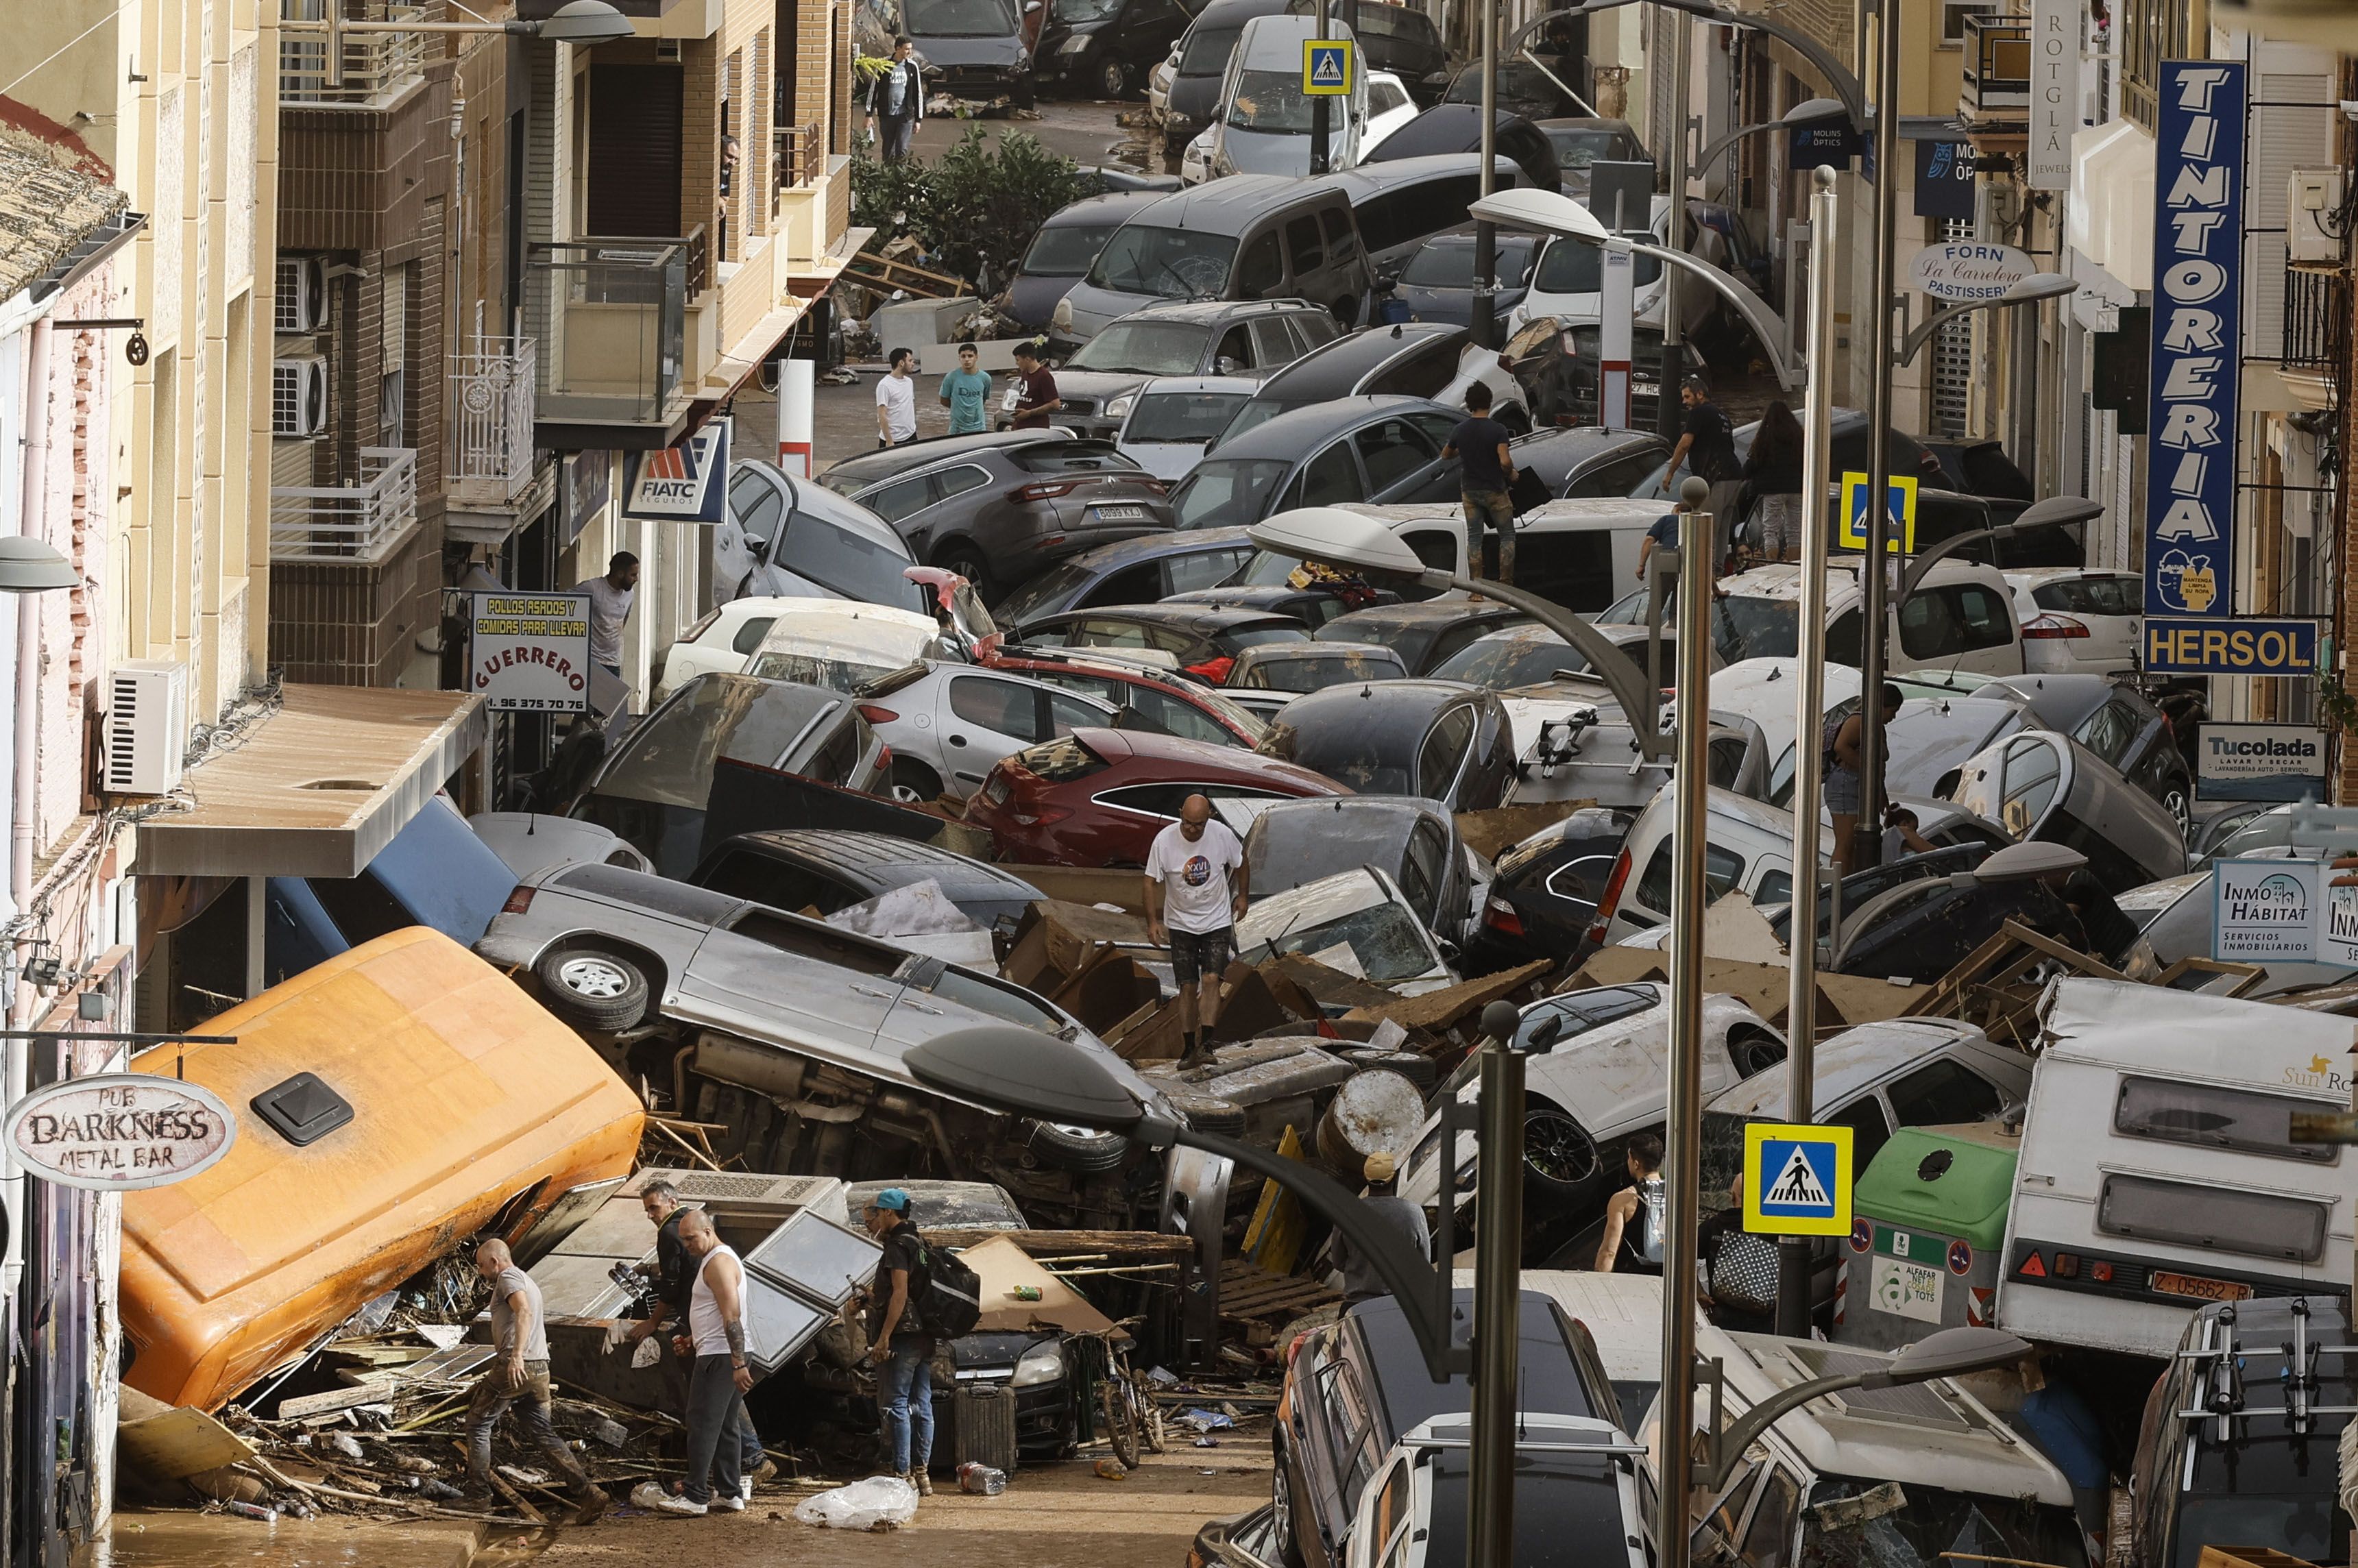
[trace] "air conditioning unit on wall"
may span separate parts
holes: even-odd
[[[2288,260],[2295,265],[2338,268],[2343,258],[2343,239],[2338,232],[2329,232],[2328,224],[2338,221],[2343,200],[2343,172],[2338,168],[2295,170],[2288,178],[2287,222]]]
[[[114,666],[108,676],[109,702],[103,727],[103,772],[102,794],[161,795],[176,787],[182,776],[188,730],[188,673],[186,665],[174,660],[125,661]]]
[[[319,257],[281,254],[276,261],[274,289],[274,330],[280,333],[301,333],[317,330],[325,321],[325,297],[323,271]]]
[[[273,361],[272,409],[272,434],[279,438],[308,438],[320,434],[325,427],[327,395],[326,362],[322,356],[304,356]]]

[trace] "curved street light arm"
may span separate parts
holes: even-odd
[[[1752,1407],[1725,1433],[1713,1433],[1708,1477],[1698,1477],[1701,1487],[1714,1491],[1724,1483],[1727,1473],[1762,1433],[1785,1414],[1823,1395],[1868,1385],[1873,1379],[1890,1382],[1888,1372],[1881,1371],[1809,1380],[1783,1390]]]
[[[1754,12],[1738,12],[1707,0],[1650,0],[1654,4],[1720,25],[1760,31],[1785,43],[1819,72],[1844,104],[1855,128],[1863,138],[1867,135],[1869,122],[1860,81],[1832,52],[1806,34],[1780,21]],[[1557,17],[1578,17],[1631,4],[1639,0],[1585,0],[1580,4],[1545,12],[1517,30],[1506,52],[1513,54],[1538,30]]]
[[[1791,391],[1802,384],[1800,367],[1787,362],[1775,346],[1782,338],[1782,322],[1759,297],[1718,266],[1686,253],[1642,242],[1630,241],[1631,250],[1677,266],[1703,279],[1738,310],[1756,335],[1775,371],[1781,388]]]
[[[1531,65],[1582,110],[1584,114],[1593,118],[1601,118],[1595,107],[1565,83],[1525,46],[1517,49],[1518,57]]]
[[[1704,148],[1696,160],[1697,168],[1707,169],[1714,161],[1747,137],[1788,127],[1783,120],[1777,120],[1740,127],[1725,135]]]
[[[1951,305],[1931,313],[1906,336],[1895,351],[1895,364],[1905,366],[1939,329],[1963,315],[1978,310],[2022,302],[2001,297]]]
[[[1425,580],[1433,586],[1460,589],[1504,603],[1527,614],[1587,656],[1593,671],[1619,702],[1643,755],[1651,760],[1669,759],[1673,742],[1659,726],[1660,694],[1623,647],[1605,638],[1587,622],[1537,595],[1510,584],[1457,578],[1435,571],[1425,574]]]
[[[1412,1251],[1400,1232],[1375,1221],[1357,1195],[1336,1179],[1306,1163],[1232,1138],[1191,1129],[1175,1128],[1170,1137],[1178,1143],[1224,1157],[1274,1182],[1347,1238],[1357,1253],[1371,1264],[1397,1303],[1416,1338],[1429,1373],[1436,1382],[1473,1371],[1470,1347],[1455,1343],[1451,1328],[1447,1272]]]

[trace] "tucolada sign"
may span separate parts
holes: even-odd
[[[1977,242],[1957,242],[1924,247],[1916,253],[1909,265],[1912,287],[1937,299],[1956,302],[1984,301],[2003,297],[2009,288],[2036,273],[2036,264],[2024,252],[2007,245]]]

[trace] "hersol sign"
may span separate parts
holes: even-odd
[[[222,1160],[235,1141],[236,1119],[221,1100],[200,1087],[151,1074],[94,1076],[49,1086],[19,1100],[7,1113],[4,1135],[16,1159],[36,1176],[59,1184],[99,1191],[125,1191],[170,1184],[196,1174]]]

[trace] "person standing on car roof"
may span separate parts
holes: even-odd
[[[1422,1206],[1397,1195],[1395,1184],[1397,1162],[1393,1154],[1380,1151],[1366,1158],[1362,1167],[1366,1188],[1360,1200],[1361,1207],[1384,1225],[1397,1229],[1419,1258],[1430,1262],[1432,1247],[1430,1230]],[[1336,1231],[1331,1254],[1335,1270],[1341,1274],[1345,1307],[1390,1293],[1369,1260],[1357,1252],[1340,1230]]]
[[[1845,875],[1856,858],[1855,844],[1863,791],[1862,714],[1856,709],[1839,719],[1828,718],[1822,735],[1826,770],[1823,780],[1824,805],[1831,816],[1834,838],[1833,856],[1836,878]],[[1887,682],[1882,687],[1879,706],[1887,727],[1898,715],[1905,700],[1898,686]]]
[[[914,40],[904,36],[894,38],[891,67],[871,83],[866,103],[868,128],[872,135],[881,132],[881,157],[887,165],[909,158],[914,129],[924,117],[924,94],[921,66],[914,57]]]
[[[1460,462],[1461,503],[1466,521],[1466,576],[1477,579],[1487,576],[1483,569],[1483,540],[1486,524],[1498,535],[1496,580],[1511,586],[1515,577],[1515,512],[1510,493],[1516,472],[1509,449],[1510,434],[1504,426],[1488,417],[1492,399],[1487,387],[1476,382],[1465,395],[1468,417],[1455,427],[1442,454],[1444,460],[1455,458]]]
[[[928,1472],[934,1431],[931,1364],[936,1346],[913,1303],[921,1298],[926,1273],[924,1249],[912,1216],[910,1196],[903,1188],[888,1187],[861,1212],[864,1225],[883,1249],[870,1293],[871,1341],[868,1363],[878,1369],[880,1414],[884,1446],[897,1477],[911,1484],[921,1497],[933,1495]]]
[[[681,1222],[688,1211],[681,1204],[674,1184],[659,1178],[647,1184],[641,1194],[644,1213],[657,1228],[655,1259],[634,1266],[634,1271],[652,1279],[656,1288],[656,1300],[650,1314],[624,1335],[625,1341],[633,1346],[655,1334],[667,1320],[687,1323],[694,1278],[687,1251],[680,1237]],[[776,1473],[775,1463],[769,1459],[750,1418],[740,1422],[740,1465],[745,1485],[741,1488],[749,1498],[752,1484],[771,1479]],[[679,1390],[682,1416],[686,1416],[685,1384]]]
[[[1145,898],[1152,942],[1170,948],[1183,1036],[1183,1064],[1189,1064],[1208,1049],[1207,1038],[1218,1021],[1221,979],[1235,950],[1234,923],[1244,915],[1248,903],[1249,873],[1239,838],[1225,824],[1212,821],[1212,807],[1206,796],[1194,793],[1183,802],[1179,820],[1162,829],[1151,845],[1145,865]]]
[[[1732,427],[1725,415],[1711,401],[1706,384],[1698,376],[1688,376],[1683,383],[1681,395],[1687,411],[1683,428],[1664,471],[1660,492],[1669,495],[1671,483],[1683,461],[1693,474],[1704,480],[1711,488],[1705,505],[1714,521],[1714,565],[1725,559],[1729,535],[1744,475],[1734,450]]]

